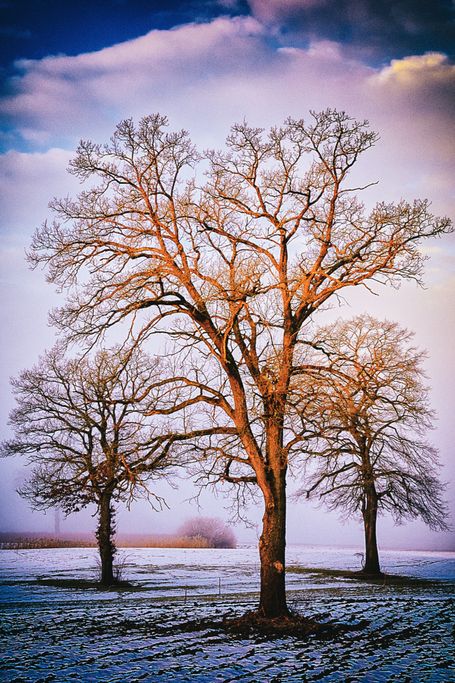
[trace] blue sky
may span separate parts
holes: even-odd
[[[190,22],[206,23],[218,16],[255,16],[274,28],[275,35],[284,42],[303,47],[315,38],[336,41],[363,55],[369,62],[376,63],[382,59],[420,53],[431,50],[451,51],[454,45],[453,4],[450,0],[435,0],[431,3],[424,0],[388,0],[381,2],[370,0],[222,0],[168,0],[161,2],[150,0],[83,0],[63,3],[56,0],[4,0],[0,6],[2,44],[1,57],[3,67],[7,67],[17,58],[37,59],[53,54],[63,53],[72,55],[95,50],[140,36],[153,29],[167,29]]]
[[[213,2],[167,0],[163,3],[144,0],[99,0],[95,2],[88,0],[81,0],[77,2],[62,2],[58,0],[13,0],[1,2],[2,67],[8,67],[17,58],[39,59],[50,54],[64,53],[70,55],[97,50],[107,46],[138,37],[153,29],[168,29],[174,26],[194,21],[203,22],[222,14],[243,14],[249,12],[246,3],[238,3],[230,10],[229,5]]]
[[[34,230],[48,217],[48,200],[80,189],[65,169],[80,138],[108,139],[117,121],[158,111],[168,115],[173,128],[186,128],[201,148],[221,145],[231,123],[245,118],[253,125],[265,126],[279,123],[288,116],[305,116],[309,109],[338,108],[369,122],[380,135],[380,142],[358,166],[358,182],[380,181],[365,197],[367,203],[429,197],[435,214],[454,216],[454,117],[453,2],[443,0],[433,2],[353,0],[200,0],[162,3],[139,1],[72,2],[0,0],[1,63],[0,119],[0,246],[2,330],[0,436],[7,435],[7,414],[12,405],[7,378],[33,363],[54,338],[47,324],[47,310],[62,299],[46,282],[42,272],[29,272],[23,257]],[[346,317],[365,310],[379,317],[394,319],[416,332],[416,343],[429,351],[427,370],[439,421],[432,437],[445,464],[443,478],[450,481],[449,498],[455,500],[453,389],[455,314],[453,303],[455,253],[453,235],[424,245],[428,261],[425,291],[412,284],[374,296],[349,295],[347,305],[335,313]],[[30,514],[25,503],[14,494],[14,487],[23,475],[19,463],[1,462],[3,516],[5,528],[53,524]],[[321,532],[329,539],[359,540],[359,527],[339,527],[335,518],[315,511],[302,539],[299,535],[307,508],[296,506],[290,513],[290,539],[315,543]],[[412,536],[417,544],[437,545],[441,539],[417,524],[396,531],[389,523],[387,534],[399,544]],[[173,509],[159,518],[164,531],[188,511],[183,494],[169,493]],[[125,517],[125,524],[153,524],[153,516],[141,508],[137,517]],[[223,513],[222,502],[207,497],[207,510]]]

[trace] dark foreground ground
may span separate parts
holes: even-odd
[[[0,680],[13,682],[84,681],[137,682],[215,682],[242,681],[246,682],[329,681],[396,681],[401,683],[421,681],[440,681],[446,683],[455,680],[454,615],[453,595],[443,586],[438,590],[412,589],[384,589],[377,594],[361,586],[346,597],[332,589],[327,593],[316,591],[291,596],[293,605],[309,616],[323,620],[334,619],[352,628],[337,636],[300,638],[290,637],[271,640],[261,636],[240,637],[228,634],[215,626],[200,629],[189,622],[202,617],[218,620],[225,614],[234,615],[252,608],[256,602],[245,599],[205,599],[201,602],[159,601],[155,598],[126,596],[119,592],[115,598],[106,600],[103,594],[94,591],[91,601],[73,600],[70,592],[63,589],[60,597],[54,601],[12,605],[2,611],[2,630],[3,648]]]
[[[151,683],[224,683],[236,681],[247,683],[284,683],[301,681],[380,682],[414,683],[435,681],[445,683],[454,681],[455,642],[454,583],[448,582],[371,584],[347,578],[314,573],[306,575],[301,569],[290,575],[290,605],[310,618],[345,625],[345,631],[325,636],[267,638],[256,634],[242,636],[226,633],[218,624],[224,615],[235,616],[255,607],[257,598],[245,585],[239,594],[221,594],[215,590],[199,592],[189,584],[178,597],[152,587],[137,590],[101,591],[91,588],[65,588],[41,584],[29,577],[23,582],[4,580],[2,586],[0,680],[19,683],[67,682],[71,681],[125,683],[144,681]],[[159,570],[168,576],[182,565],[162,564]],[[201,628],[200,620],[208,620]]]

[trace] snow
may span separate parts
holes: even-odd
[[[362,560],[355,549],[290,546],[287,551],[289,604],[308,617],[345,624],[350,628],[336,637],[301,640],[291,637],[269,640],[263,637],[235,637],[215,628],[190,626],[189,622],[206,618],[219,619],[224,615],[239,615],[256,606],[259,577],[257,547],[243,547],[233,550],[140,548],[119,550],[118,557],[123,578],[139,587],[134,591],[58,588],[37,583],[38,579],[94,579],[98,571],[97,553],[94,548],[13,550],[0,550],[0,602],[3,642],[0,669],[0,680],[33,683],[48,681],[108,681],[115,683],[142,681],[153,683],[183,682],[204,683],[240,681],[245,683],[315,681],[405,682],[455,681],[452,665],[455,658],[453,631],[454,615],[455,553],[382,551],[381,555],[384,571],[440,580],[427,586],[401,586],[365,584],[350,580],[296,572],[299,567],[358,569]]]

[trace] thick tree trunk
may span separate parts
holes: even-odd
[[[363,513],[365,541],[365,561],[363,569],[365,573],[374,574],[381,574],[376,534],[376,530],[378,503],[375,489],[366,492],[366,501]]]
[[[97,534],[98,545],[101,563],[101,584],[108,587],[114,583],[113,562],[115,551],[115,546],[113,539],[115,528],[113,521],[114,513],[111,503],[112,494],[109,492],[105,492],[100,496],[99,507],[99,522]]]
[[[259,544],[259,550],[261,566],[261,576],[259,614],[267,618],[272,618],[289,615],[286,601],[285,584],[285,544],[286,522],[286,500],[285,479],[286,473],[282,471],[279,482],[273,482],[271,487],[273,494],[265,499],[265,510],[263,518],[263,528]]]

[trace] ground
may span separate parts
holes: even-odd
[[[291,683],[299,681],[386,683],[444,682],[455,680],[451,666],[455,658],[454,633],[454,583],[449,581],[410,583],[373,583],[312,571],[302,572],[302,564],[291,564],[289,602],[295,611],[321,623],[342,625],[343,629],[301,637],[273,637],[253,632],[243,635],[226,631],[222,626],[223,617],[234,618],[254,608],[258,600],[254,585],[255,567],[248,573],[250,555],[237,551],[217,552],[203,550],[182,554],[161,552],[161,556],[148,554],[149,565],[142,565],[146,550],[133,557],[135,572],[125,566],[126,579],[153,575],[148,583],[145,579],[135,590],[101,591],[94,588],[60,587],[37,583],[36,578],[68,579],[68,573],[78,574],[68,561],[64,570],[49,570],[50,556],[41,562],[35,556],[17,554],[4,566],[1,596],[3,652],[0,656],[0,681],[31,683],[80,681],[120,683],[144,681],[148,683],[225,683],[239,681],[246,683]],[[74,555],[72,562],[79,562],[79,574],[84,575],[83,558]],[[12,567],[21,561],[26,566],[19,577]],[[37,574],[37,568],[48,568],[45,573]],[[62,549],[56,561],[66,557]],[[22,551],[26,553],[42,553],[47,551]]]

